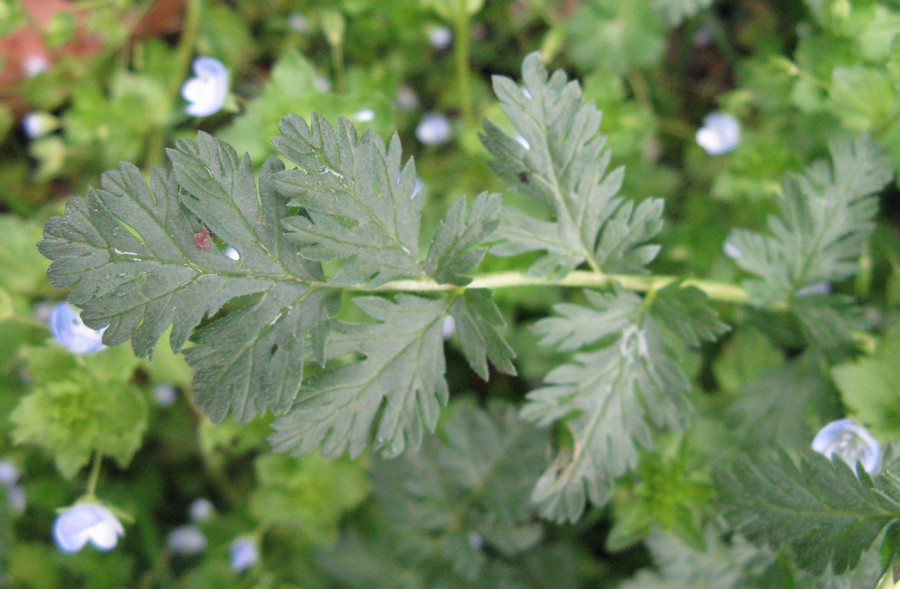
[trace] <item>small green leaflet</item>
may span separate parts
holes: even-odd
[[[652,302],[654,313],[668,328],[682,339],[686,344],[696,347],[700,346],[703,341],[715,341],[717,337],[725,333],[730,329],[728,325],[719,320],[716,311],[707,304],[707,295],[701,290],[693,286],[684,286],[677,283],[672,283],[656,292]]]
[[[451,315],[454,319],[464,355],[473,370],[482,378],[486,380],[489,378],[488,359],[497,369],[506,374],[515,375],[516,371],[513,361],[516,355],[507,342],[503,339],[498,330],[504,323],[499,310],[490,298],[490,292],[482,289],[466,290],[463,295],[455,298],[451,306]]]
[[[398,295],[396,302],[374,297],[357,297],[354,303],[377,322],[369,324],[336,324],[328,342],[328,353],[333,359],[357,352],[366,356],[363,360],[327,370],[307,384],[289,412],[274,423],[276,433],[270,438],[274,449],[298,455],[309,453],[318,447],[324,456],[339,456],[347,452],[352,458],[360,455],[374,436],[376,446],[387,456],[396,456],[409,447],[418,448],[423,436],[423,424],[429,432],[435,429],[440,407],[447,403],[448,391],[444,378],[445,362],[443,351],[442,322],[446,314],[445,301],[425,299],[409,295]]]
[[[335,285],[366,284],[376,286],[396,279],[425,277],[425,272],[418,256],[422,199],[415,195],[416,172],[411,160],[401,167],[401,146],[396,133],[387,148],[381,138],[369,130],[359,140],[352,124],[343,118],[335,129],[322,115],[313,114],[310,125],[296,115],[290,115],[281,122],[282,135],[272,140],[278,150],[299,168],[283,171],[277,178],[278,190],[296,205],[304,208],[305,215],[292,217],[285,222],[289,239],[300,245],[304,256],[315,261],[342,260],[343,266],[329,281]]]
[[[659,291],[661,306],[648,305],[637,295],[616,289],[611,293],[603,294],[586,291],[588,306],[567,303],[554,306],[554,316],[538,322],[533,329],[544,345],[552,345],[561,351],[587,350],[575,354],[571,362],[551,371],[546,378],[545,386],[530,393],[521,417],[543,426],[560,420],[567,424],[573,439],[572,448],[563,448],[554,463],[540,478],[532,496],[543,516],[556,521],[577,521],[587,504],[603,505],[608,501],[614,479],[636,465],[640,448],[651,445],[651,426],[682,427],[688,408],[686,396],[689,386],[684,373],[674,360],[673,351],[664,334],[663,325],[670,325],[676,333],[712,340],[724,330],[713,313],[699,310],[706,302],[691,289],[684,295],[674,288]],[[689,311],[677,322],[667,315],[681,305]]]
[[[473,203],[467,215],[465,199],[459,199],[450,209],[438,227],[425,264],[425,271],[438,282],[463,286],[472,281],[464,275],[475,269],[482,261],[488,250],[485,239],[490,236],[499,224],[500,199],[498,195],[483,193]]]
[[[857,271],[857,260],[872,229],[878,203],[875,194],[891,180],[893,173],[890,159],[868,135],[860,135],[851,140],[836,142],[830,145],[832,165],[824,161],[816,161],[801,174],[787,176],[778,199],[779,217],[769,217],[768,226],[772,235],[766,236],[747,230],[735,230],[729,239],[738,253],[734,260],[745,271],[757,277],[744,284],[761,303],[785,301],[793,297],[805,287],[848,277]]]
[[[521,137],[522,142],[506,134],[490,121],[486,121],[482,142],[495,158],[490,164],[498,176],[512,183],[519,191],[544,205],[555,221],[549,222],[535,219],[519,211],[508,210],[498,232],[500,242],[493,252],[499,255],[515,255],[531,251],[546,251],[528,272],[533,274],[562,276],[584,262],[598,272],[646,273],[645,266],[658,254],[659,246],[645,244],[662,229],[662,199],[649,199],[637,204],[617,196],[625,171],[621,167],[607,173],[611,158],[610,152],[604,149],[605,137],[597,135],[601,119],[601,112],[592,103],[582,104],[582,92],[577,82],[568,80],[564,72],[558,71],[549,76],[541,64],[539,53],[531,53],[525,60],[522,71],[525,86],[521,87],[509,78],[494,76],[493,85],[504,111]]]
[[[880,474],[874,481],[863,471],[856,477],[853,470],[839,459],[832,461],[816,453],[808,452],[802,456],[798,465],[783,451],[753,455],[743,455],[716,470],[714,476],[728,521],[741,533],[756,544],[766,544],[775,549],[789,549],[799,566],[815,574],[821,574],[829,563],[836,574],[856,567],[862,553],[888,524],[900,517],[900,485],[897,478],[889,473]]]

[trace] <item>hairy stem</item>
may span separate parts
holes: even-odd
[[[103,456],[101,452],[95,452],[92,465],[87,488],[86,496],[90,498],[94,498],[97,484],[99,480]]]
[[[476,276],[464,289],[498,289],[528,286],[600,288],[610,286],[615,283],[628,290],[643,292],[659,289],[677,280],[675,276],[655,275],[646,276],[605,274],[586,271],[574,271],[556,282],[549,279],[529,276],[521,272],[503,272]],[[705,292],[710,299],[723,302],[738,303],[747,303],[751,300],[748,292],[737,285],[698,279],[685,279],[682,284],[696,287]],[[437,283],[429,280],[399,280],[382,285],[371,290],[380,291],[401,291],[434,292],[458,290],[458,286]]]

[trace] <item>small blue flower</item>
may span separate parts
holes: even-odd
[[[124,536],[124,530],[122,524],[110,510],[100,504],[91,502],[77,504],[63,511],[57,518],[53,527],[53,537],[60,550],[67,553],[79,552],[89,542],[102,551],[108,551],[115,547],[120,536]]]
[[[394,99],[395,103],[399,109],[405,112],[410,112],[419,107],[419,98],[415,91],[409,85],[404,85],[399,88],[396,93]]]
[[[14,461],[7,459],[0,460],[0,485],[7,487],[12,487],[17,483],[20,477],[20,472]]]
[[[153,399],[156,405],[160,407],[169,407],[173,405],[177,399],[177,389],[171,384],[167,383],[163,383],[155,386],[153,390]]]
[[[234,540],[231,544],[229,554],[230,558],[231,568],[235,573],[240,572],[255,565],[259,559],[259,554],[256,542],[249,538],[245,537],[241,537]]]
[[[427,31],[427,35],[430,43],[435,49],[442,50],[447,48],[452,43],[453,37],[453,33],[447,26],[432,26]]]
[[[422,143],[428,145],[440,145],[449,141],[452,135],[452,129],[450,121],[444,115],[436,113],[427,113],[419,122],[415,130],[415,137]]]
[[[22,128],[26,136],[30,139],[38,139],[56,130],[59,125],[58,119],[49,113],[41,112],[33,112],[25,115],[22,120]]]
[[[871,474],[877,470],[881,454],[881,447],[872,435],[863,427],[848,419],[841,419],[828,424],[817,433],[812,443],[813,450],[831,459],[836,455],[853,468],[856,467],[857,462],[861,463],[865,471]]]
[[[703,120],[704,126],[697,131],[696,136],[697,143],[710,155],[716,156],[731,152],[738,147],[740,140],[740,125],[736,118],[729,114],[714,112],[705,116]]]
[[[183,556],[192,556],[203,552],[207,546],[207,540],[205,534],[196,525],[190,524],[179,526],[172,530],[167,537],[167,545],[173,553]]]
[[[213,504],[208,499],[200,497],[202,498],[195,499],[189,506],[189,516],[192,521],[197,522],[205,521],[211,517],[215,510]]]
[[[228,70],[221,61],[212,57],[201,57],[194,60],[193,65],[194,77],[187,80],[182,87],[181,94],[190,104],[186,108],[186,113],[191,116],[198,117],[209,116],[219,111],[224,105],[228,94],[229,84],[229,77]]]
[[[77,310],[70,304],[63,302],[56,306],[50,316],[49,325],[52,334],[57,341],[67,349],[76,354],[90,354],[101,350],[106,347],[102,342],[103,333],[106,328],[95,330],[84,325]]]

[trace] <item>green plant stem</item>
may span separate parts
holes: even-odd
[[[86,496],[94,499],[96,487],[98,482],[101,469],[103,455],[99,452],[95,452],[90,475],[89,478]]]
[[[382,285],[370,290],[379,291],[396,291],[437,292],[464,289],[502,289],[529,286],[599,288],[608,287],[615,283],[625,289],[640,292],[646,292],[659,289],[680,279],[674,276],[656,275],[649,276],[604,274],[586,271],[574,271],[556,282],[546,278],[532,277],[520,272],[502,272],[477,276],[465,287],[437,283],[429,280],[399,280]],[[751,301],[749,293],[744,289],[735,285],[707,280],[695,279],[685,279],[682,284],[696,287],[705,292],[710,299],[723,302],[738,303],[747,303]]]
[[[176,66],[167,89],[167,96],[170,102],[170,108],[175,102],[180,93],[181,85],[188,76],[196,38],[199,28],[202,9],[202,0],[187,0],[185,11],[184,21],[176,55]],[[168,125],[163,125],[156,128],[151,135],[148,142],[146,161],[147,167],[162,165],[165,139],[168,129]]]
[[[331,45],[331,54],[334,70],[336,91],[341,95],[345,89],[344,74],[344,60],[343,43],[335,43]]]
[[[457,8],[454,26],[455,30],[454,49],[455,64],[457,77],[459,106],[464,124],[467,129],[471,129],[474,125],[474,120],[471,89],[469,75],[469,29],[470,25],[469,16],[465,0],[457,0]]]

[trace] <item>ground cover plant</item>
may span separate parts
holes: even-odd
[[[890,0],[750,0],[290,2],[286,0],[0,3],[0,40],[6,57],[0,77],[0,351],[0,587],[710,587],[894,587],[900,578],[900,393],[900,238],[897,171],[900,158],[900,8]]]

